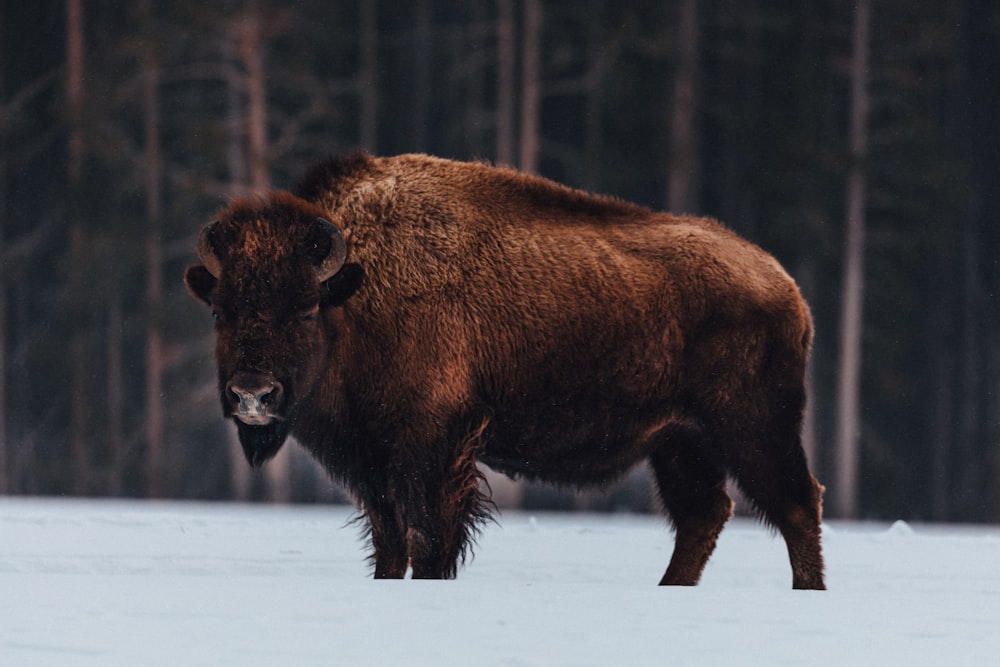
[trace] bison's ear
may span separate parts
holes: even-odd
[[[192,265],[187,268],[184,275],[184,279],[185,285],[190,294],[196,299],[207,305],[211,305],[211,294],[214,289],[217,282],[216,278],[211,274],[207,268],[201,265]]]
[[[356,292],[363,282],[364,269],[359,264],[348,263],[336,274],[321,284],[321,294],[320,303],[322,307],[335,307],[341,305]]]

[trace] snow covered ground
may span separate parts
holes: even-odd
[[[1000,665],[1000,529],[832,523],[823,530],[829,592],[794,592],[783,542],[752,522],[736,519],[727,527],[699,588],[685,589],[655,587],[669,557],[673,541],[661,518],[623,515],[531,515],[507,512],[484,532],[474,559],[453,582],[369,580],[364,550],[347,508],[17,499],[0,499],[0,666],[359,665]]]

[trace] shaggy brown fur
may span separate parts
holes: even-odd
[[[204,234],[205,265],[188,269],[186,285],[216,313],[220,392],[225,414],[235,415],[248,461],[262,464],[291,433],[355,493],[371,529],[376,577],[451,577],[490,504],[475,463],[481,462],[510,475],[569,485],[607,485],[644,458],[650,461],[663,503],[677,532],[674,554],[661,584],[696,584],[733,506],[726,492],[726,475],[735,479],[765,521],[778,529],[787,541],[795,588],[823,588],[820,525],[821,486],[810,476],[800,443],[805,370],[812,332],[809,312],[794,282],[772,257],[713,220],[656,213],[616,199],[592,195],[506,169],[415,155],[385,158],[356,154],[315,166],[294,192],[234,202]],[[347,242],[347,264],[322,283],[315,270],[331,251],[316,218],[330,220]]]

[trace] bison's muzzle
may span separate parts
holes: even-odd
[[[264,426],[276,419],[281,419],[280,411],[283,397],[283,386],[270,374],[238,373],[226,384],[226,398],[233,417],[247,425],[256,426]]]
[[[272,375],[267,373],[237,372],[226,384],[223,398],[227,415],[234,417],[240,442],[247,460],[252,467],[258,467],[275,456],[282,446],[288,434],[290,425],[283,411],[286,403],[283,385]]]

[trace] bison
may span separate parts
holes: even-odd
[[[292,436],[353,493],[370,536],[375,578],[452,578],[493,507],[479,463],[511,476],[569,486],[607,485],[646,459],[675,533],[675,548],[660,584],[696,585],[733,508],[726,481],[733,478],[763,520],[785,537],[795,588],[824,589],[820,535],[822,486],[810,475],[800,441],[806,365],[812,338],[811,315],[796,285],[774,258],[712,219],[664,214],[613,198],[581,192],[516,170],[416,155],[383,158],[357,153],[314,165],[294,190],[235,200],[201,231],[196,251],[200,263],[186,269],[185,282],[192,295],[211,307],[215,320],[218,384],[224,416],[233,418],[249,464],[261,466]]]

